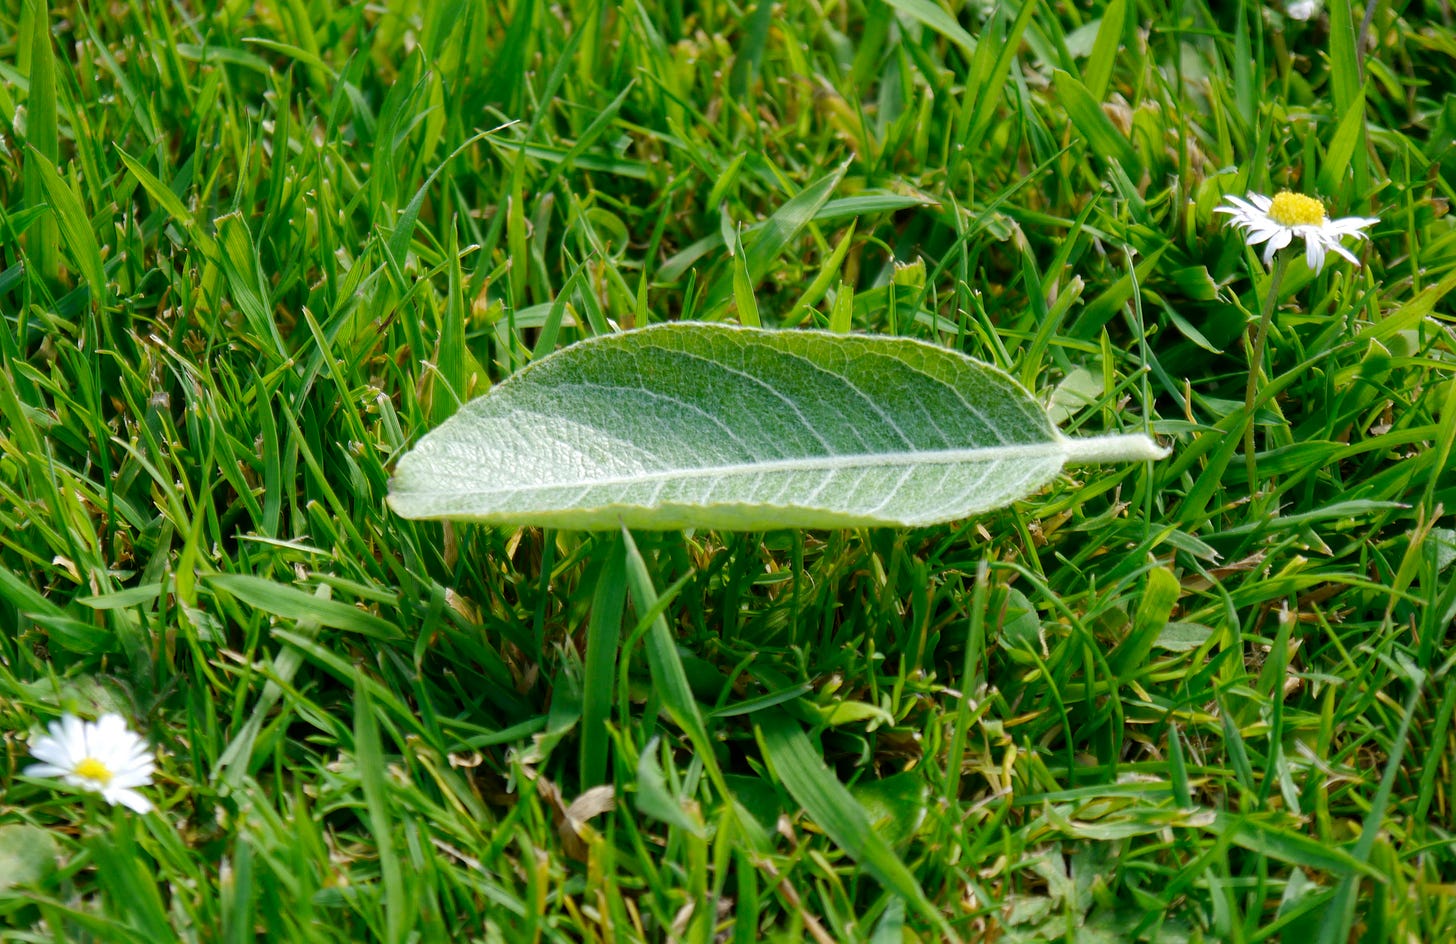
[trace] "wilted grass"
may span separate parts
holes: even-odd
[[[269,6],[23,4],[0,15],[0,616],[0,637],[0,938],[19,941],[790,940],[1444,940],[1456,932],[1451,645],[1456,614],[1453,335],[1451,23],[1418,5],[1356,9],[1338,0],[1305,24],[1258,5],[1003,5],[990,14],[920,0],[835,4],[454,3],[344,6],[316,0]],[[392,462],[422,433],[514,369],[580,336],[675,318],[751,320],[771,326],[836,325],[929,338],[1006,367],[1049,404],[1066,430],[1151,429],[1175,450],[1160,464],[1074,470],[1033,502],[973,521],[917,531],[596,535],[407,523],[383,504]],[[1320,195],[1336,213],[1380,216],[1360,267],[1290,268],[1255,410],[1260,487],[1250,496],[1241,451],[1247,327],[1261,309],[1264,269],[1210,213],[1224,194],[1286,187]],[[22,776],[29,738],[62,711],[120,710],[160,749],[154,815],[116,813]]]

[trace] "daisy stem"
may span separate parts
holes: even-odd
[[[1279,289],[1287,264],[1286,256],[1281,253],[1276,256],[1268,282],[1260,320],[1256,330],[1253,349],[1251,354],[1245,399],[1246,421],[1244,433],[1244,442],[1250,498],[1254,495],[1258,483],[1255,452],[1254,434],[1255,418],[1255,398],[1259,380],[1263,373],[1263,362],[1268,333],[1277,304]]]

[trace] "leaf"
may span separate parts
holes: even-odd
[[[967,87],[977,89],[970,115],[966,143],[971,149],[979,146],[996,115],[1011,68],[1021,44],[1021,38],[1035,12],[1036,4],[1024,3],[1009,27],[1004,26],[999,9],[991,14],[972,58]]]
[[[1373,878],[1381,876],[1378,870],[1344,848],[1306,836],[1292,827],[1278,823],[1272,817],[1248,816],[1217,812],[1205,827],[1209,832],[1229,838],[1234,844],[1263,856],[1291,864],[1344,876],[1359,874]]]
[[[801,527],[920,526],[966,517],[1023,499],[1052,480],[1067,461],[1158,459],[1167,453],[1143,435],[1071,439],[1061,436],[1036,401],[1006,373],[949,350],[908,339],[677,323],[589,339],[533,363],[461,409],[400,460],[388,498],[395,511],[406,518],[445,518],[580,529],[701,527],[748,530]]]
[[[1342,115],[1318,175],[1318,185],[1321,192],[1332,196],[1341,195],[1341,186],[1346,170],[1351,167],[1357,147],[1362,141],[1365,129],[1365,97],[1363,91],[1357,94]]]
[[[60,848],[48,830],[27,824],[12,823],[0,826],[0,897],[18,886],[37,886],[56,871]]]
[[[1210,627],[1200,624],[1188,622],[1171,621],[1165,625],[1154,644],[1157,648],[1174,652],[1186,652],[1194,650],[1203,645],[1215,633]]]
[[[862,779],[849,789],[854,798],[862,805],[874,824],[877,832],[894,846],[910,840],[926,821],[929,801],[929,791],[924,777],[917,771],[907,771],[878,779]]]
[[[393,841],[394,822],[388,790],[389,777],[373,701],[360,673],[356,670],[354,705],[354,736],[357,773],[364,797],[367,821],[375,842],[384,894],[382,903],[387,925],[385,940],[393,944],[405,939],[412,903],[406,890],[405,873]]]
[[[1365,194],[1369,191],[1369,177],[1368,158],[1364,145],[1365,134],[1363,86],[1364,74],[1358,49],[1359,44],[1358,31],[1350,0],[1331,0],[1328,6],[1329,20],[1329,35],[1330,83],[1335,114],[1341,116],[1341,133],[1345,130],[1351,112],[1358,109],[1362,117],[1358,121],[1360,145],[1353,150],[1353,193]]]
[[[179,196],[143,165],[118,145],[114,145],[117,156],[158,206],[187,230],[188,237],[194,242],[205,256],[216,255],[216,242],[204,227],[199,226],[193,213],[189,211]]]

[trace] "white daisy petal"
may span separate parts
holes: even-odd
[[[1289,229],[1281,229],[1272,233],[1269,238],[1264,253],[1264,259],[1266,266],[1270,263],[1275,252],[1287,246],[1292,241],[1293,235]]]
[[[31,752],[32,756],[39,760],[51,765],[68,766],[71,760],[64,742],[48,737],[41,737],[33,746]]]
[[[140,814],[146,814],[153,809],[152,803],[144,796],[135,790],[131,789],[109,789],[103,792],[103,797],[113,804],[120,804]]]
[[[59,722],[53,723],[50,727],[51,735],[60,741],[69,756],[74,756],[74,751],[81,750],[84,757],[84,747],[86,739],[86,724],[78,717],[66,714]]]
[[[150,785],[155,766],[149,744],[129,729],[124,719],[117,714],[105,714],[95,722],[86,722],[72,715],[66,715],[48,726],[49,735],[37,738],[31,749],[32,756],[43,762],[26,767],[25,775],[57,779],[77,788],[98,793],[112,805],[120,804],[138,813],[148,813],[154,805],[135,788]]]
[[[1360,265],[1359,259],[1345,247],[1337,243],[1333,242],[1329,244],[1329,248],[1342,256],[1356,266]]]
[[[31,765],[25,768],[23,772],[25,776],[39,778],[55,778],[67,775],[70,770],[69,766],[59,766],[49,763]]]

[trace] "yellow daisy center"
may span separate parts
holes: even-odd
[[[1317,226],[1325,223],[1326,217],[1323,205],[1317,199],[1285,190],[1274,196],[1267,214],[1269,218],[1280,225],[1289,227],[1303,225]]]
[[[91,757],[87,757],[75,765],[74,770],[75,775],[97,782],[103,786],[107,786],[115,774],[101,761]]]

